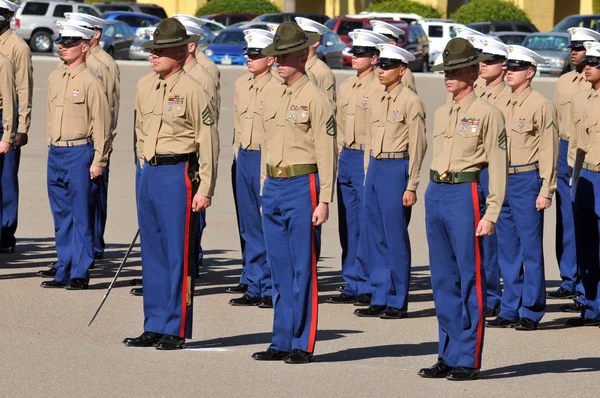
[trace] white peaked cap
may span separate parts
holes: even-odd
[[[306,32],[310,32],[317,33],[320,35],[322,35],[330,30],[330,29],[323,25],[317,22],[307,18],[299,17],[295,17],[297,24]]]
[[[272,31],[273,35],[276,31],[279,25],[280,24],[272,23],[267,23],[267,25],[271,33]]]
[[[400,47],[394,45],[388,44],[378,44],[377,47],[380,52],[380,59],[395,59],[407,64],[412,61],[416,59],[414,55],[408,51]]]
[[[380,34],[388,35],[392,35],[398,39],[405,35],[405,31],[400,28],[389,23],[377,20],[372,20],[368,23],[373,27],[373,31]]]
[[[202,27],[202,24],[197,23],[196,21],[188,20],[179,20],[186,29],[186,33],[189,35],[198,35],[202,36],[205,33]]]
[[[583,43],[586,50],[586,57],[596,57],[600,58],[600,43],[598,42],[587,41]]]
[[[498,40],[492,39],[494,38],[484,37],[481,42],[483,43],[482,53],[494,55],[507,58],[508,54],[508,49],[506,44]]]
[[[65,13],[64,15],[68,22],[74,24],[85,27],[96,28],[102,29],[106,22],[105,20],[91,15],[80,13]]]
[[[467,36],[485,36],[484,34],[476,30],[467,27],[463,25],[453,26],[453,30],[456,34],[458,38],[459,37],[465,38]]]
[[[348,33],[348,37],[352,40],[352,46],[361,47],[376,47],[377,44],[386,44],[389,40],[388,38],[380,34],[376,33],[372,31],[361,29],[357,29]]]
[[[244,39],[246,40],[248,48],[263,49],[269,45],[272,44],[274,35],[272,32],[261,29],[248,29],[243,31],[244,35]]]
[[[95,33],[95,31],[90,29],[85,28],[73,23],[67,22],[56,22],[60,30],[60,35],[65,38],[68,37],[79,38],[87,40],[90,40]]]
[[[508,54],[507,61],[511,60],[525,62],[532,64],[534,66],[545,63],[545,59],[541,56],[535,52],[529,49],[522,46],[512,45],[508,47]]]
[[[582,41],[580,42],[589,41],[600,41],[600,33],[590,29],[577,27],[572,27],[568,29],[568,32],[571,36],[571,41]]]

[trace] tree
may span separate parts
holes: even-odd
[[[530,20],[524,11],[510,1],[502,0],[472,0],[468,3],[458,8],[450,17],[461,24],[467,24],[477,22],[505,20],[506,21],[517,21],[530,22]]]
[[[367,11],[376,12],[387,12],[410,13],[414,13],[419,15],[424,18],[441,18],[441,13],[435,8],[431,6],[422,4],[415,1],[407,0],[373,0],[367,9]]]
[[[196,12],[196,16],[200,16],[205,15],[221,13],[245,13],[254,14],[275,13],[282,12],[274,4],[267,0],[216,0],[209,2],[202,7]]]

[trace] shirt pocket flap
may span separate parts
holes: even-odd
[[[586,129],[590,130],[594,130],[597,129],[598,119],[597,117],[587,117],[584,121],[584,125]]]
[[[392,123],[404,123],[405,119],[404,114],[400,112],[397,110],[392,110],[388,112],[387,118],[387,122]]]
[[[515,118],[514,118],[511,125],[511,130],[517,133],[524,134],[533,132],[534,128],[532,119],[528,118],[529,119]]]
[[[67,95],[67,99],[74,104],[81,104],[85,102],[85,97],[84,93],[77,91],[72,91],[74,92],[70,95]]]
[[[186,105],[187,104],[184,103],[180,104],[175,104],[170,106],[171,108],[172,109],[168,112],[174,117],[182,117],[185,113],[186,109]]]

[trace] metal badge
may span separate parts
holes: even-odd
[[[369,97],[367,96],[363,96],[362,101],[362,105],[365,106],[367,104]]]
[[[525,124],[526,118],[520,118],[519,121],[519,128],[523,129],[521,128],[523,128]]]
[[[78,89],[74,89],[72,90],[73,94],[72,95],[74,99],[76,99],[79,93],[79,90]]]
[[[260,104],[259,109],[262,110],[263,109],[263,105],[264,105],[263,101],[260,101]]]
[[[394,122],[395,121],[397,117],[399,111],[397,110],[393,110],[392,114],[392,118]]]

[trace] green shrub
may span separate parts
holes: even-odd
[[[268,0],[215,0],[209,2],[203,6],[196,12],[196,16],[200,16],[212,14],[225,13],[247,13],[254,14],[275,13],[282,12],[275,5]]]
[[[510,1],[502,0],[471,0],[470,3],[464,5],[458,8],[450,17],[461,24],[468,24],[477,22],[496,21],[502,20],[509,21],[516,21],[531,22],[524,11]]]
[[[374,0],[367,9],[367,11],[374,12],[390,12],[413,13],[417,14],[425,18],[441,18],[441,13],[435,8],[431,6],[422,4],[415,1],[407,0]]]

